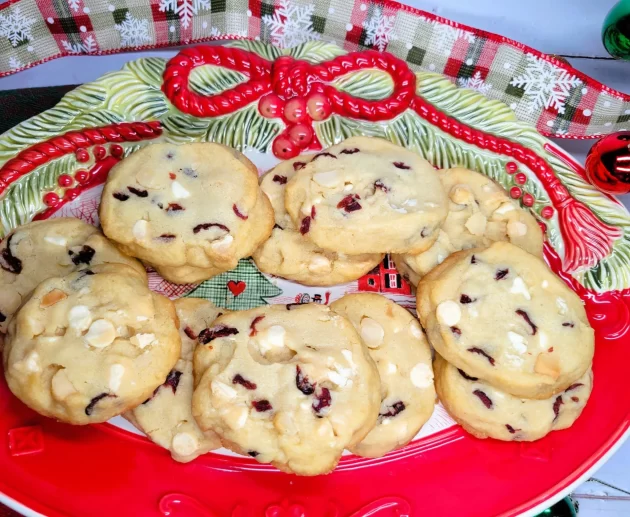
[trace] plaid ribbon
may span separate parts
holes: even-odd
[[[583,139],[630,128],[630,96],[608,88],[563,62],[509,39],[462,25],[392,1],[342,0],[14,0],[4,4],[0,10],[0,76],[7,75],[55,58],[72,54],[99,55],[134,49],[147,49],[222,39],[247,38],[271,43],[284,49],[310,40],[332,41],[350,51],[367,48],[390,52],[406,60],[412,68],[442,73],[463,87],[475,89],[510,106],[519,118],[535,125],[546,136]]]

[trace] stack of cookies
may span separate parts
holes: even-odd
[[[154,144],[134,153],[111,170],[102,195],[100,215],[105,235],[79,220],[63,218],[31,223],[12,232],[0,247],[0,331],[6,333],[3,355],[5,375],[13,393],[37,412],[73,424],[98,423],[121,414],[182,463],[222,446],[288,472],[311,476],[332,471],[345,448],[360,456],[378,457],[409,443],[432,414],[437,393],[448,412],[473,435],[508,440],[533,440],[571,425],[583,410],[592,388],[593,335],[581,301],[542,261],[542,235],[533,216],[513,202],[502,188],[483,175],[463,169],[437,170],[415,153],[384,140],[356,136],[322,152],[282,162],[258,180],[256,167],[239,152],[217,144]],[[377,294],[349,294],[326,307],[315,304],[272,305],[234,313],[197,299],[170,300],[149,290],[143,262],[174,283],[198,282],[234,268],[240,258],[252,255],[261,271],[308,285],[331,285],[355,280],[376,266],[388,252],[394,255],[403,273],[417,289],[417,311],[423,327],[406,309]],[[437,353],[432,365],[430,344]]]

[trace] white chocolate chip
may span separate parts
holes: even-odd
[[[472,318],[476,318],[480,315],[479,314],[476,308],[470,305],[467,307],[468,315]]]
[[[379,323],[372,319],[367,317],[363,317],[360,323],[360,333],[361,337],[367,346],[372,349],[377,348],[382,344],[384,336],[384,329]]]
[[[283,348],[285,345],[285,338],[286,332],[283,326],[278,325],[274,325],[264,330],[257,333],[255,341],[263,355],[273,348]]]
[[[439,253],[437,254],[436,260],[438,265],[442,263],[446,258],[446,256]]]
[[[190,197],[190,192],[183,187],[178,181],[173,181],[171,184],[171,189],[173,194],[177,199],[181,199]]]
[[[524,362],[524,358],[523,357],[512,354],[506,353],[504,357],[508,364],[516,368],[520,367]]]
[[[430,387],[433,383],[433,372],[430,366],[424,363],[417,363],[412,369],[410,373],[410,379],[413,385],[418,388],[422,389]]]
[[[422,331],[419,324],[417,322],[413,321],[409,326],[409,330],[412,336],[417,339],[421,339],[422,337]]]
[[[510,342],[511,342],[512,346],[519,354],[523,354],[527,351],[527,347],[525,338],[521,335],[512,331],[508,331],[507,335]]]
[[[521,237],[527,234],[527,225],[519,221],[510,221],[507,225],[507,232],[509,236],[513,238],[516,237]]]
[[[116,337],[116,332],[113,324],[107,320],[103,319],[100,319],[93,322],[90,326],[85,338],[88,344],[97,348],[103,348],[111,344]]]
[[[332,425],[328,419],[319,419],[316,425],[316,429],[315,430],[317,435],[323,437],[334,438],[334,431]]]
[[[48,236],[44,238],[45,241],[51,244],[58,246],[66,246],[67,242],[67,241],[64,237],[56,236]]]
[[[522,294],[527,300],[531,300],[531,296],[524,281],[523,282],[522,278],[517,276],[513,281],[512,285],[510,289],[510,293],[515,294]]]
[[[145,321],[147,321],[149,318],[146,316],[140,315],[136,317],[136,320],[140,322]]]
[[[391,423],[391,419],[389,418],[383,418],[381,422],[382,425],[389,425]]]
[[[538,332],[539,340],[539,345],[542,349],[546,349],[547,347],[548,340],[546,335],[544,332],[540,331]]]
[[[147,236],[149,224],[148,221],[142,219],[137,221],[134,225],[132,229],[132,233],[135,239],[140,240],[144,239]]]
[[[414,207],[417,205],[417,200],[415,199],[407,199],[407,200],[403,202],[404,207],[405,206]]]
[[[321,255],[317,255],[313,256],[308,266],[309,271],[314,272],[328,272],[332,269],[330,260],[325,257]]]
[[[156,341],[155,334],[151,333],[140,333],[131,337],[130,342],[134,345],[142,349],[149,345],[154,344]]]
[[[66,369],[60,369],[53,377],[51,381],[51,390],[54,397],[58,400],[63,400],[69,396],[77,391],[74,386],[70,381],[65,370]]]
[[[433,202],[424,202],[423,205],[424,208],[435,208],[439,205]]]
[[[342,178],[336,170],[331,171],[319,172],[313,175],[313,180],[321,186],[328,188],[333,188],[340,184]]]
[[[222,252],[229,250],[234,240],[233,236],[229,234],[223,237],[223,238],[216,240],[212,242],[211,246],[215,251]]]
[[[172,438],[171,446],[174,452],[181,456],[189,456],[193,454],[198,448],[199,444],[196,438],[192,434],[185,432],[179,432]]]
[[[505,202],[497,208],[494,212],[494,214],[502,215],[511,211],[515,210],[515,209],[514,205],[510,202]]]
[[[296,425],[293,417],[291,413],[284,411],[278,411],[273,418],[273,422],[274,426],[280,433],[290,435],[298,435],[298,429]],[[310,409],[310,406],[307,401],[307,405]]]
[[[110,390],[115,393],[119,390],[125,370],[124,366],[120,364],[116,363],[110,367],[109,381],[108,385]]]
[[[29,372],[36,373],[41,371],[41,367],[39,363],[39,354],[33,351],[25,357],[24,362],[25,369]]]
[[[235,430],[242,429],[245,425],[249,417],[249,412],[247,408],[243,405],[237,405],[237,406],[224,409],[221,413],[226,422],[231,428]]]
[[[459,306],[455,301],[448,300],[439,304],[436,311],[436,315],[439,322],[450,327],[456,325],[460,321],[461,317],[461,310]]]
[[[399,207],[390,203],[389,204],[390,208],[394,211],[399,213],[406,214],[408,213],[406,209],[401,207]]]
[[[79,331],[83,331],[89,328],[92,321],[92,317],[91,313],[89,309],[86,305],[76,305],[71,308],[68,314],[68,322],[70,327]]]
[[[330,381],[337,385],[341,387],[345,387],[350,383],[352,382],[349,378],[337,372],[333,371],[329,371],[327,375]]]
[[[545,289],[549,286],[549,282],[547,280],[543,280],[541,284],[541,286],[544,290]]]
[[[562,315],[566,315],[568,312],[568,306],[566,302],[563,298],[558,297],[557,299],[556,297],[556,305],[558,309],[559,314]]]
[[[398,371],[397,367],[394,363],[388,362],[387,365],[387,373],[390,374],[394,374]]]
[[[351,351],[346,349],[342,349],[341,352],[344,357],[350,366],[351,369],[354,374],[358,371],[358,367],[354,361],[353,356]]]
[[[351,183],[346,183],[343,188],[344,192],[349,192],[353,190],[354,189],[354,185]]]
[[[474,201],[474,197],[471,191],[466,186],[457,185],[452,188],[449,194],[449,197],[451,201],[457,204],[470,204]]]
[[[215,379],[211,384],[211,390],[213,395],[220,399],[229,400],[236,398],[237,394],[236,390],[224,383]]]
[[[483,213],[479,212],[476,212],[466,221],[465,226],[472,235],[479,236],[483,235],[486,229],[487,220]]]

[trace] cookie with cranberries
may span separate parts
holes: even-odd
[[[562,392],[584,375],[591,365],[594,351],[594,331],[590,326],[581,299],[537,257],[508,242],[496,242],[486,249],[471,249],[453,254],[420,281],[417,293],[417,310],[430,342],[439,354],[459,369],[517,397],[545,399]]]
[[[384,256],[378,253],[372,254],[349,255],[319,248],[308,236],[308,230],[312,221],[318,219],[316,206],[298,228],[285,209],[285,192],[288,181],[312,159],[315,154],[299,156],[278,165],[263,176],[260,183],[262,190],[270,200],[275,214],[275,224],[271,237],[256,250],[252,257],[261,271],[310,286],[328,286],[356,280],[377,266]]]
[[[218,436],[211,430],[201,431],[192,415],[193,373],[192,359],[194,350],[198,343],[198,336],[213,325],[214,320],[220,315],[229,312],[225,309],[218,308],[210,301],[193,298],[180,298],[174,302],[179,322],[179,332],[182,344],[180,357],[163,382],[143,403],[123,415],[148,436],[154,443],[168,450],[176,461],[188,462],[203,454],[221,446]]]
[[[337,465],[344,448],[352,447],[363,440],[378,419],[381,391],[378,372],[361,339],[350,322],[327,307],[316,304],[266,306],[220,316],[207,331],[199,334],[194,357],[195,390],[193,396],[193,414],[202,430],[213,430],[219,435],[224,446],[238,453],[250,456],[263,463],[270,463],[284,471],[304,475],[327,474]]]
[[[406,309],[380,294],[362,293],[347,295],[331,304],[331,309],[349,319],[358,331],[378,369],[382,388],[382,397],[377,424],[363,440],[350,449],[353,453],[367,457],[380,457],[393,450],[401,448],[410,442],[432,415],[435,403],[435,393],[430,348],[417,320]]]
[[[138,261],[122,253],[93,226],[75,218],[56,218],[32,222],[18,227],[5,237],[0,246],[0,332],[5,332],[16,310],[27,300],[28,296],[38,284],[49,278],[63,276],[78,270],[86,270],[95,265],[107,263],[121,263],[132,267],[137,273],[146,277],[145,269]]]
[[[169,299],[148,289],[145,276],[128,266],[120,264],[103,264],[62,277],[49,278],[38,286],[10,323],[3,348],[3,356],[6,380],[11,391],[28,406],[43,415],[71,424],[86,424],[103,422],[146,401],[158,386],[163,384],[180,356],[181,340],[178,333],[175,307]]]
[[[427,250],[419,254],[409,254],[397,255],[393,257],[398,268],[410,282],[415,287],[423,276],[453,253],[464,249],[486,247],[497,241],[508,241],[536,256],[542,257],[543,243],[543,235],[534,216],[526,209],[520,207],[501,186],[483,174],[461,168],[454,168],[440,171],[439,176],[449,199],[449,210],[435,243]]]
[[[532,441],[540,439],[550,432],[570,427],[582,413],[592,391],[593,375],[590,369],[574,383],[561,392],[554,395],[547,399],[528,399],[517,397],[498,389],[483,381],[448,363],[438,355],[434,363],[436,389],[441,402],[449,414],[470,433],[479,438],[493,438],[505,441]]]
[[[448,209],[447,199],[436,170],[418,154],[383,139],[364,137],[352,137],[317,154],[287,182],[285,200],[286,208],[295,226],[321,248],[350,255],[378,253],[419,253],[429,248],[437,238],[440,226],[446,217]]]
[[[272,208],[266,196],[259,190],[257,168],[243,155],[234,149],[216,143],[192,143],[183,145],[155,144],[145,147],[126,158],[114,167],[109,174],[103,193],[100,208],[101,221],[105,234],[127,253],[153,266],[165,278],[175,283],[199,282],[235,267],[240,259],[248,256],[269,237],[274,224]]]

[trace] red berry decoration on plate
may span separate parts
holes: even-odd
[[[80,195],[81,191],[80,189],[76,188],[67,189],[64,195],[64,199],[70,201],[75,199]]]
[[[89,172],[86,170],[78,170],[75,174],[75,179],[81,184],[83,184],[87,182],[90,176]]]
[[[523,173],[519,173],[515,175],[515,182],[521,185],[525,184],[527,180],[527,176]]]
[[[541,216],[546,219],[550,219],[554,214],[554,209],[548,205],[541,210]]]
[[[516,173],[518,169],[518,167],[517,163],[513,162],[508,162],[506,165],[506,171],[507,173],[512,174]]]
[[[272,149],[273,153],[277,158],[282,159],[288,159],[297,156],[299,153],[299,147],[295,145],[287,135],[283,133],[277,137],[274,141],[272,145]]]
[[[606,136],[593,145],[587,156],[585,168],[587,179],[595,186],[606,193],[615,194],[625,194],[630,192],[630,131],[623,131]]]
[[[117,144],[112,144],[109,149],[112,156],[116,158],[122,158],[124,154],[124,150],[123,147]]]
[[[277,118],[281,117],[284,107],[284,102],[277,94],[271,93],[260,99],[258,106],[259,111],[263,117],[268,118]]]
[[[96,160],[101,160],[106,157],[107,151],[103,146],[96,146],[93,151]]]
[[[531,194],[527,193],[523,195],[522,202],[526,207],[532,207],[535,201],[534,197]]]
[[[67,187],[71,186],[74,182],[74,180],[70,175],[64,174],[60,176],[59,175],[58,182],[59,186],[62,187]]]
[[[307,100],[307,111],[311,118],[316,121],[321,121],[326,119],[332,114],[332,108],[327,98],[322,93],[313,93]]]
[[[81,149],[77,149],[75,155],[78,162],[83,163],[89,161],[89,154],[85,149],[79,148]]]
[[[522,193],[522,192],[521,188],[515,186],[511,188],[509,192],[511,197],[514,199],[517,199],[521,197]]]
[[[306,147],[310,144],[312,140],[314,135],[314,131],[309,125],[304,123],[292,125],[288,130],[288,135],[290,140],[297,146],[302,149]]]
[[[49,207],[53,207],[57,205],[60,201],[59,195],[53,192],[49,192],[43,196],[43,201],[45,205]]]
[[[287,102],[284,108],[284,117],[288,122],[297,123],[307,120],[308,116],[306,102],[303,98],[293,98]]]

